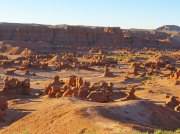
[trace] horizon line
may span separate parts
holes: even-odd
[[[64,26],[62,25],[69,26],[77,26],[92,27],[119,27],[121,29],[133,29],[148,30],[155,30],[160,27],[165,26],[178,26],[179,28],[179,25],[169,24],[162,25],[156,28],[134,28],[136,27],[128,28],[123,28],[120,26],[115,26],[101,25],[102,26],[98,25],[92,25],[78,24],[79,25],[75,24],[51,24],[43,23],[29,22],[0,22],[0,24],[6,24],[4,23],[9,24],[17,24],[32,25],[37,25],[52,26]]]

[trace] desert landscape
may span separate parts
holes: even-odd
[[[0,8],[0,134],[180,134],[180,17],[178,17],[180,12],[180,0],[0,0],[1,7]]]
[[[0,26],[0,115],[0,133],[3,134],[121,134],[130,133],[134,134],[139,133],[180,133],[180,48],[179,44],[180,32],[179,27],[171,26],[165,26],[155,30],[121,29],[118,27],[93,27],[81,26],[59,25],[43,25],[27,24],[1,23]]]

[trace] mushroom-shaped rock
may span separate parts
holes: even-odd
[[[109,68],[105,67],[104,69],[104,73],[103,76],[106,77],[113,77],[114,76],[112,72],[110,72]]]
[[[123,99],[123,101],[134,100],[138,100],[139,99],[135,94],[135,90],[136,92],[135,88],[132,88],[125,99]]]

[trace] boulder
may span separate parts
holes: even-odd
[[[180,101],[177,100],[175,96],[171,96],[169,99],[169,100],[166,101],[165,106],[172,109],[175,109],[176,106],[180,105]],[[176,109],[177,109],[177,108],[176,107]]]
[[[180,112],[180,104],[178,105],[174,108],[175,113],[176,112]]]
[[[76,87],[79,88],[82,86],[83,86],[83,81],[82,77],[80,77],[78,78],[77,76],[76,81]]]
[[[80,77],[74,76],[70,76],[70,78],[65,82],[59,80],[59,76],[55,76],[53,82],[48,85],[45,89],[45,93],[51,98],[69,97],[76,96],[74,97],[78,97],[82,99],[86,99],[99,102],[108,102],[112,100],[113,93],[112,86],[113,88],[113,84],[111,83],[103,82],[103,81],[98,83],[90,84],[90,82],[82,81],[84,80]]]
[[[87,96],[87,100],[88,99],[92,101],[99,102],[103,103],[108,102],[110,101],[108,97],[108,94],[105,92],[101,92],[93,91]]]
[[[72,75],[72,77],[71,75],[67,81],[66,80],[66,85],[74,87],[76,86],[76,80],[77,76]]]
[[[4,80],[4,84],[2,92],[6,94],[11,94],[11,95],[15,94],[13,95],[17,94],[26,95],[30,94],[31,90],[30,85],[30,79],[26,79],[22,80],[23,81],[13,78],[6,77]]]
[[[86,99],[89,93],[89,87],[85,86],[81,86],[78,91],[78,96],[81,98]]]
[[[5,115],[5,111],[8,107],[7,99],[6,98],[1,96],[0,99],[0,119]]]
[[[136,92],[135,88],[132,88],[129,92],[126,98],[123,99],[123,101],[134,100],[138,100],[139,99],[135,94],[135,90]]]
[[[7,99],[6,98],[1,96],[0,99],[0,109],[4,111],[5,110],[9,107],[8,106]]]
[[[63,93],[62,97],[72,97],[74,93],[75,92],[71,89],[69,89]]]
[[[104,73],[103,76],[106,77],[113,77],[114,76],[112,72],[110,72],[109,68],[105,67],[104,69]]]

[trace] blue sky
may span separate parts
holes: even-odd
[[[58,24],[81,25],[106,26],[118,26],[122,28],[156,28],[163,25],[167,24],[180,25],[180,0],[0,0],[0,22],[5,22],[28,23],[53,24]]]

